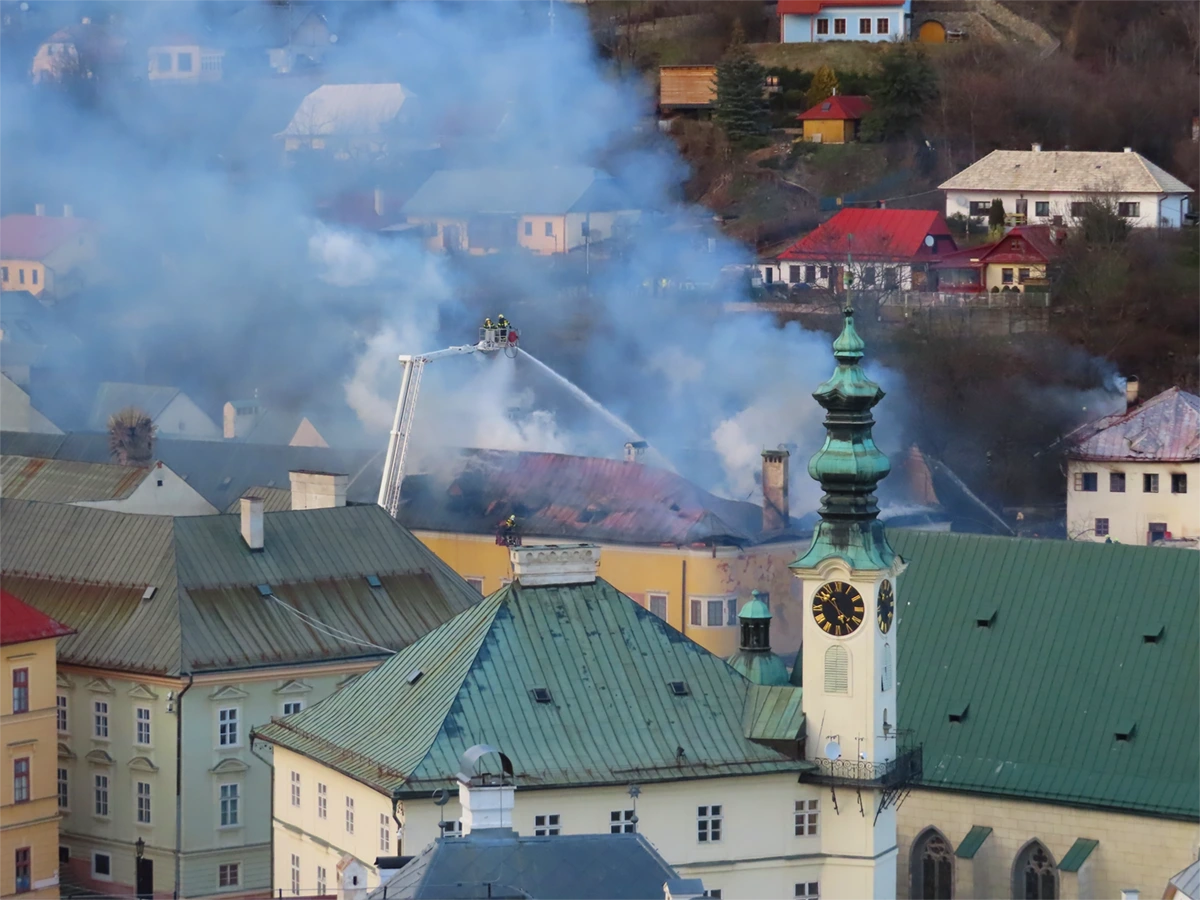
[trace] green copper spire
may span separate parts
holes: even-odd
[[[770,650],[770,626],[771,614],[769,604],[769,595],[753,590],[751,599],[742,608],[739,614],[741,637],[739,650],[726,659],[729,665],[749,680],[758,684],[779,686],[789,684],[789,674],[786,666],[780,658]]]
[[[890,566],[895,555],[877,518],[878,508],[874,492],[878,482],[890,472],[889,460],[875,445],[872,435],[873,418],[870,411],[885,395],[879,386],[867,378],[860,365],[865,344],[854,327],[852,309],[846,308],[844,329],[832,345],[838,365],[833,375],[814,392],[813,396],[827,412],[825,423],[827,436],[823,446],[810,460],[808,470],[811,477],[820,483],[825,492],[820,509],[821,520],[817,526],[809,549],[791,568],[811,568],[827,557],[838,556],[854,569],[883,569]]]

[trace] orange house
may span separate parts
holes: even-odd
[[[835,94],[817,104],[797,117],[802,124],[804,140],[821,143],[833,143],[838,144],[852,142],[858,139],[862,120],[871,109],[870,99],[863,96],[839,96]]]

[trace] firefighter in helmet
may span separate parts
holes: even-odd
[[[510,326],[508,321],[505,316],[501,313],[498,317],[497,322],[497,327],[501,329],[508,329]]]
[[[486,317],[482,327],[486,330],[492,330],[494,326],[493,325],[490,317]]]

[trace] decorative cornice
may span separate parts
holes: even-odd
[[[86,754],[85,759],[94,765],[111,766],[115,763],[112,756],[102,749],[95,749]]]
[[[132,687],[126,694],[131,697],[148,700],[158,700],[158,695],[149,686],[139,682]]]
[[[105,678],[97,677],[90,682],[87,686],[88,690],[95,693],[110,694],[114,694],[115,690]]]
[[[231,685],[226,685],[221,687],[209,694],[209,701],[217,701],[240,700],[249,697],[248,693],[238,688]]]
[[[160,769],[150,759],[144,756],[139,756],[130,760],[128,767],[133,770],[151,772],[156,772]]]
[[[289,680],[272,692],[277,695],[282,695],[305,694],[312,691],[312,687],[304,682],[299,680]]]

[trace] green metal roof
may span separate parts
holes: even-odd
[[[788,685],[790,676],[786,665],[781,658],[769,650],[754,650],[740,649],[727,658],[728,664],[736,671],[755,684],[764,685]]]
[[[138,515],[47,503],[0,500],[0,555],[5,587],[48,615],[75,628],[78,633],[59,641],[59,660],[75,664],[164,675],[373,656],[385,652],[362,642],[393,649],[403,648],[478,600],[478,595],[445,564],[377,506],[359,506],[264,515],[264,551],[251,553],[240,536],[240,517],[224,515],[185,517]],[[300,612],[350,636],[346,641],[311,627],[296,614]],[[258,585],[269,585],[277,601],[259,594]],[[378,575],[381,585],[375,589],[366,582],[366,575]],[[150,585],[156,589],[151,599],[141,599]]]
[[[264,512],[291,511],[292,494],[290,488],[254,486],[245,490],[241,496],[231,502],[225,512],[231,514],[239,514],[242,497],[256,497],[263,500]]]
[[[1091,853],[1099,844],[1098,840],[1078,838],[1070,848],[1058,866],[1059,870],[1065,872],[1078,872]]]
[[[743,718],[745,736],[752,740],[796,741],[803,738],[805,717],[801,708],[802,690],[789,685],[785,682],[781,685],[755,684],[750,691]]]
[[[957,848],[955,854],[959,859],[973,859],[993,829],[989,826],[974,825],[967,834]]]
[[[770,619],[772,617],[768,604],[761,599],[760,592],[756,590],[752,592],[752,598],[743,606],[738,614],[739,619]]]
[[[923,743],[925,785],[1192,819],[1200,815],[1200,690],[1200,613],[1196,601],[1200,575],[1200,554],[1181,550],[900,530],[890,534],[896,550],[910,563],[898,583],[899,721]],[[1148,644],[1143,637],[1147,617],[1164,626],[1161,639]],[[995,609],[994,619],[984,628],[975,619],[978,609]],[[1130,740],[1117,740],[1117,730],[1136,720],[1136,729]],[[960,722],[950,722],[950,713],[966,709]]]
[[[756,734],[799,733],[799,692],[789,688],[789,703],[754,686],[726,664],[600,579],[593,584],[539,587],[507,586],[361,677],[354,684],[295,715],[256,730],[257,736],[308,756],[388,793],[395,786],[418,792],[445,785],[455,774],[462,751],[481,742],[502,748],[513,762],[518,783],[526,787],[666,781],[703,777],[805,771],[809,766],[747,739],[746,728]],[[538,687],[549,692],[549,702],[538,702],[533,693]],[[671,682],[684,682],[684,694],[674,693]],[[746,711],[761,699],[756,715]]]
[[[150,466],[132,466],[43,459],[7,454],[0,457],[0,496],[6,498],[64,503],[120,500],[129,497],[151,472]]]

